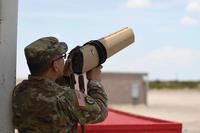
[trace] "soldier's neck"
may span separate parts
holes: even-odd
[[[49,73],[48,72],[42,75],[41,76],[50,80],[54,81],[58,78],[57,77],[55,74]]]

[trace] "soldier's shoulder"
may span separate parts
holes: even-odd
[[[14,87],[13,91],[16,92],[20,92],[27,87],[26,82],[27,84],[27,80],[23,80],[23,81],[19,83]]]
[[[64,95],[65,99],[66,99],[70,102],[73,102],[76,98],[76,90],[74,89],[72,89],[69,87],[60,86],[57,92],[58,92],[58,97],[63,97]]]
[[[72,88],[68,87],[61,86],[60,89],[65,92],[66,95],[70,96],[74,96],[76,91],[75,89],[70,89]]]

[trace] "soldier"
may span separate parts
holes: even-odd
[[[101,83],[101,66],[95,68],[86,73],[88,81],[87,88],[87,95],[77,90],[72,89],[68,86],[64,86],[55,81],[60,77],[65,77],[64,69],[69,69],[70,64],[70,60],[64,63],[64,59],[66,58],[67,44],[63,42],[59,42],[56,38],[52,37],[45,37],[37,40],[33,42],[25,48],[25,54],[28,66],[31,74],[28,76],[28,80],[24,80],[14,88],[12,98],[13,120],[13,124],[15,129],[17,129],[19,133],[77,133],[77,123],[83,125],[87,123],[95,123],[103,121],[106,117],[108,112],[107,109],[107,96]]]

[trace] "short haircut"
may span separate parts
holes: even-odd
[[[38,63],[33,63],[35,64],[28,62],[27,62],[31,75],[36,76],[38,76],[47,72],[51,66],[52,64],[50,62],[46,61],[42,61]]]

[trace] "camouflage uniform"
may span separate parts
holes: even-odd
[[[106,118],[107,114],[107,96],[100,82],[93,80],[89,81],[87,87],[87,95],[80,92],[69,87],[60,85],[55,82],[43,77],[29,75],[28,80],[25,80],[21,83],[16,86],[13,91],[12,102],[13,116],[13,120],[14,128],[18,129],[20,133],[77,133],[77,123],[83,124],[90,123],[94,123],[102,121]]]

